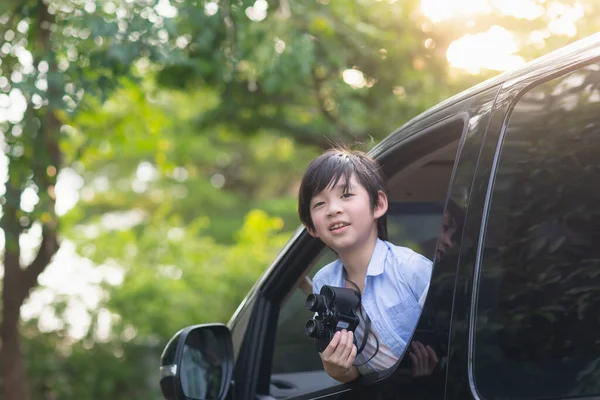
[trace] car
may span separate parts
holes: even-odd
[[[390,369],[362,377],[350,383],[338,383],[325,374],[313,341],[304,334],[305,322],[313,316],[304,305],[315,273],[336,256],[300,227],[250,291],[227,325],[217,324],[190,326],[177,333],[166,346],[161,359],[161,388],[166,399],[341,399],[546,399],[600,397],[600,34],[596,34],[460,93],[412,119],[369,151],[381,164],[391,194],[387,225],[390,242],[413,249],[435,261],[427,297],[412,339],[431,346],[440,360],[431,374],[413,378],[407,356]],[[457,225],[450,246],[435,257],[444,211],[450,210]]]

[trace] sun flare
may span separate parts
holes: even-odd
[[[474,19],[482,15],[487,15],[493,12],[522,19],[535,20],[545,15],[549,22],[546,29],[533,31],[529,38],[528,43],[543,47],[546,38],[555,35],[575,36],[577,32],[576,22],[583,16],[583,6],[578,2],[564,4],[559,1],[554,1],[546,8],[541,5],[542,1],[538,0],[462,0],[458,1],[438,0],[421,0],[421,9],[424,15],[434,23],[456,19],[467,20]],[[487,31],[463,36],[452,43],[449,47],[447,53],[448,62],[452,67],[464,70],[475,74],[484,69],[503,71],[514,69],[526,61],[518,55],[519,45],[514,35],[507,30],[499,26],[492,26]]]

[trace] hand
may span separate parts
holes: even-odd
[[[429,345],[425,346],[418,341],[412,341],[409,353],[412,362],[411,369],[411,375],[414,377],[418,377],[427,376],[431,374],[437,365],[439,361],[434,351]]]
[[[331,377],[339,381],[348,382],[355,379],[359,376],[359,371],[352,366],[357,354],[357,349],[353,342],[353,331],[342,330],[336,333],[325,350],[320,354],[325,370]]]

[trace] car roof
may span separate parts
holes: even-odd
[[[440,112],[452,105],[474,96],[491,88],[505,83],[509,81],[516,80],[531,73],[542,69],[557,70],[563,66],[586,58],[589,49],[600,47],[600,32],[599,32],[549,53],[525,64],[519,68],[509,71],[504,72],[494,77],[473,86],[435,105],[407,122],[389,135],[372,149],[370,153],[376,158],[384,152],[387,148],[401,140],[410,132],[412,127]]]

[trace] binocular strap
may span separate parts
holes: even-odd
[[[360,346],[357,350],[357,355],[361,353],[364,349],[368,340],[368,337],[371,332],[371,321],[366,310],[363,315],[362,301],[359,306],[359,310],[361,318],[365,324],[364,332],[362,342]],[[379,341],[377,335],[373,334],[376,342],[376,348],[374,354],[368,359],[364,362],[355,366],[359,367],[366,364],[375,357],[379,350]],[[344,279],[354,286],[360,295],[360,289],[356,283],[348,279],[345,275],[345,269],[344,272]]]

